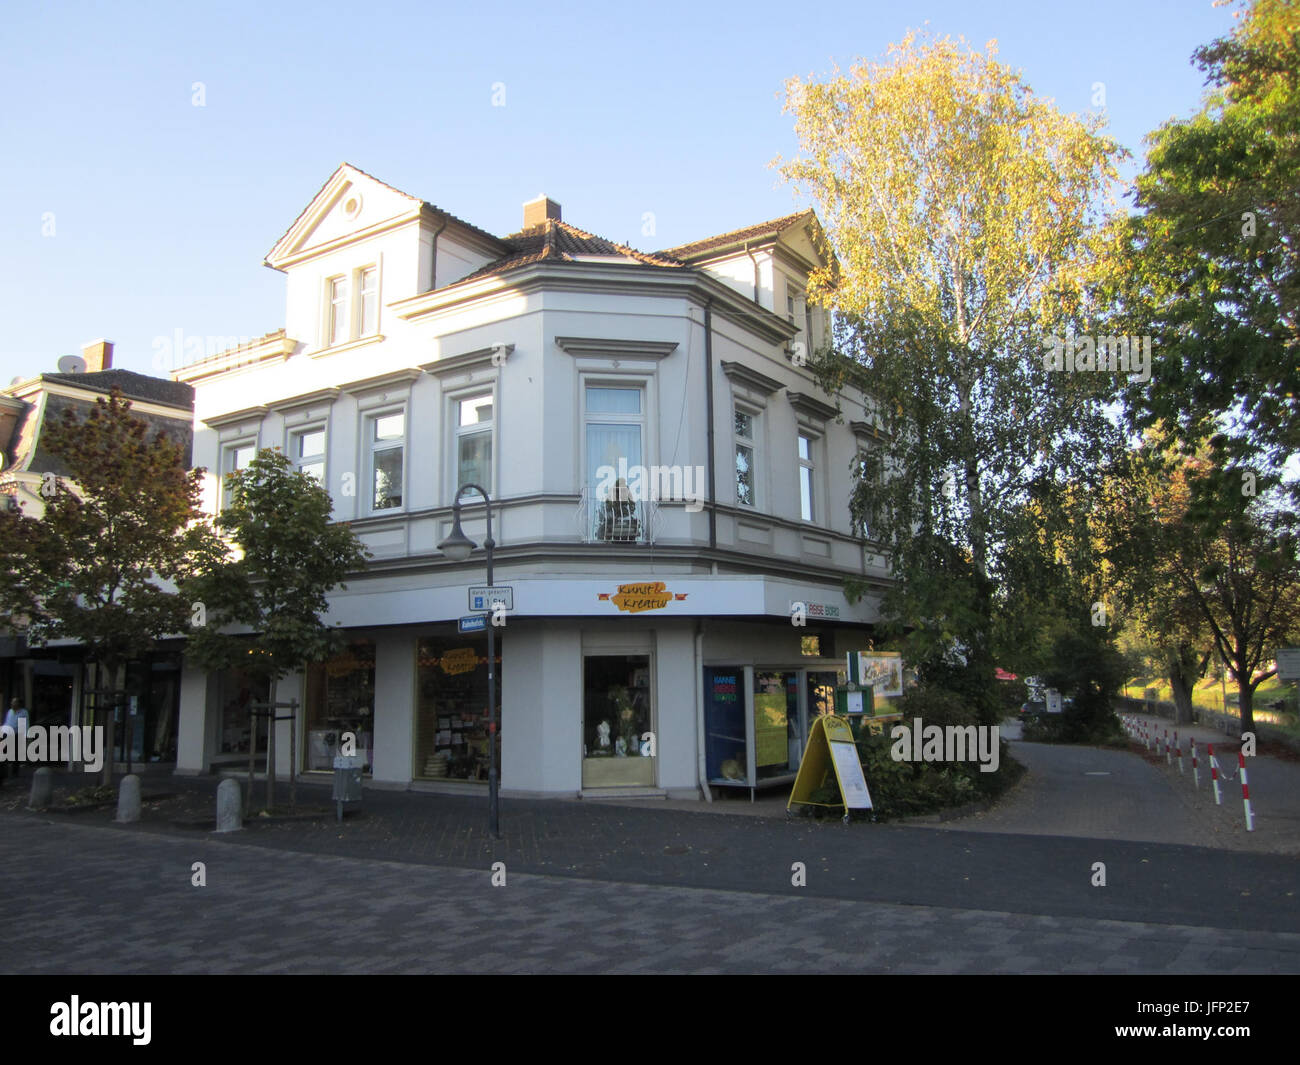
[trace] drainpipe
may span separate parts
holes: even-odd
[[[712,349],[711,338],[711,297],[706,302],[704,312],[706,392],[707,461],[708,496],[709,512],[709,547],[711,551],[717,548],[715,461],[715,430]]]
[[[745,252],[753,264],[754,276],[754,290],[753,299],[756,304],[760,304],[760,270],[759,265],[755,256],[750,250],[748,242],[745,242],[744,247]]]
[[[694,669],[696,692],[697,738],[697,769],[698,781],[706,801],[711,804],[713,800],[707,778],[707,768],[705,744],[704,705],[704,695],[702,673],[702,657],[703,625],[701,619],[697,619],[694,640]]]
[[[430,291],[437,289],[436,280],[436,272],[438,241],[438,237],[447,227],[447,219],[444,217],[440,226],[434,232],[432,238],[432,254]]]

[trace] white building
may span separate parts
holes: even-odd
[[[871,437],[862,406],[824,395],[801,364],[802,345],[828,337],[824,312],[804,301],[806,278],[820,257],[818,222],[810,211],[652,255],[577,230],[545,197],[525,205],[523,230],[500,239],[346,165],[337,170],[266,257],[287,279],[286,328],[173,373],[196,388],[194,462],[209,469],[207,505],[219,507],[222,475],[248,461],[257,447],[278,447],[328,485],[336,510],[374,553],[369,568],[331,596],[331,615],[349,632],[350,652],[280,684],[278,697],[302,699],[302,770],[327,769],[340,732],[360,735],[374,786],[467,789],[486,779],[486,636],[458,632],[469,586],[485,583],[483,552],[458,565],[440,555],[459,484],[480,483],[492,494],[496,584],[513,588],[513,608],[497,633],[500,662],[502,795],[598,794],[609,787],[700,798],[704,783],[762,783],[792,775],[816,706],[827,699],[846,651],[867,648],[879,600],[846,601],[843,578],[861,577],[884,589],[885,560],[852,529],[848,506],[858,451]],[[188,671],[183,681],[178,772],[201,773],[247,762],[249,685],[243,677]],[[484,508],[477,494],[464,497],[465,530],[481,543]],[[280,771],[288,771],[287,731],[276,736]],[[807,626],[792,623],[794,604],[806,605]]]

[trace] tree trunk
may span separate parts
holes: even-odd
[[[1255,686],[1249,680],[1249,671],[1244,671],[1237,675],[1239,698],[1241,729],[1243,734],[1249,731],[1254,731],[1253,710],[1253,697]]]
[[[1193,707],[1192,692],[1197,678],[1195,652],[1189,650],[1186,645],[1181,645],[1168,653],[1167,660],[1168,673],[1175,707],[1175,721],[1179,724],[1190,724],[1193,719]]]

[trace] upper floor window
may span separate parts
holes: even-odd
[[[349,280],[345,275],[329,279],[329,299],[328,342],[331,347],[345,342],[349,339],[349,319],[348,296]]]
[[[815,474],[814,439],[807,435],[799,434],[798,439],[799,479],[801,518],[805,521],[815,521],[815,505],[814,492]]]
[[[645,533],[642,499],[635,498],[634,487],[629,483],[632,469],[642,467],[643,425],[643,393],[640,387],[588,385],[585,390],[587,482],[591,508],[593,538],[599,540],[639,541]],[[636,479],[644,487],[643,476],[638,474]]]
[[[405,411],[400,410],[368,416],[367,421],[368,459],[367,481],[371,512],[377,512],[401,508],[403,504],[405,431]]]
[[[786,282],[787,319],[799,329],[804,330],[806,325],[805,321],[806,303],[804,293],[791,281]]]
[[[293,431],[290,436],[290,459],[298,470],[314,477],[323,484],[325,479],[325,430],[322,425]]]
[[[492,443],[494,420],[494,407],[492,394],[488,393],[456,400],[456,425],[457,487],[467,484],[477,484],[492,494]]]
[[[235,472],[247,468],[255,456],[257,449],[255,443],[250,441],[231,444],[223,448],[221,471],[220,504],[222,509],[228,508],[232,500],[231,486],[229,476]]]
[[[350,341],[377,334],[379,326],[379,271],[377,266],[370,265],[327,280],[328,311],[325,326],[326,346],[337,346]],[[354,291],[356,295],[355,302],[351,297]]]
[[[736,496],[738,504],[752,507],[757,506],[755,476],[755,416],[736,408],[734,412],[735,457],[736,465]]]
[[[371,265],[361,270],[359,276],[360,310],[360,320],[359,337],[370,336],[378,332],[378,312],[379,308],[378,291],[378,269]]]

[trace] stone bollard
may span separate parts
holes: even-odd
[[[240,783],[233,779],[229,778],[221,781],[217,791],[217,832],[231,832],[242,829],[242,793]]]
[[[141,809],[141,782],[139,776],[134,774],[130,774],[123,777],[120,784],[116,821],[120,823],[133,823],[139,821]]]
[[[50,805],[54,784],[54,770],[48,767],[40,767],[33,773],[29,804],[32,809],[44,809]]]

